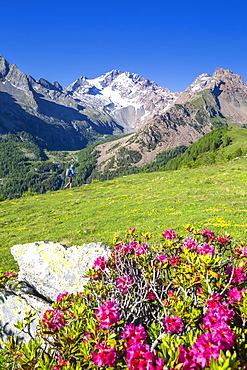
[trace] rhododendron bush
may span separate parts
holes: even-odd
[[[82,291],[75,294],[61,293],[53,304],[53,308],[45,312],[39,326],[36,337],[30,340],[28,344],[19,344],[12,338],[5,344],[4,352],[11,369],[75,370],[84,369],[172,370],[227,369],[247,369],[246,339],[247,301],[246,283],[247,277],[247,248],[244,243],[234,243],[228,235],[217,235],[212,231],[205,229],[198,231],[187,225],[187,236],[182,238],[172,229],[165,230],[159,241],[154,243],[148,233],[138,236],[134,227],[128,231],[126,240],[116,240],[110,259],[99,257],[94,261],[93,268],[87,272],[89,281]],[[23,332],[28,330],[33,317],[30,313],[23,322],[17,325]]]

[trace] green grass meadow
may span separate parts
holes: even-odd
[[[4,272],[16,267],[9,248],[13,245],[43,240],[56,241],[69,246],[96,241],[111,245],[113,238],[117,235],[124,236],[126,231],[131,227],[136,227],[138,233],[145,232],[152,232],[156,241],[162,237],[162,231],[171,227],[180,234],[185,234],[184,224],[191,224],[197,228],[209,228],[218,234],[226,232],[238,241],[247,239],[247,157],[230,162],[194,169],[185,169],[177,171],[145,173],[118,178],[104,182],[96,182],[76,188],[47,193],[42,195],[26,197],[0,202],[1,243],[0,248],[0,267]]]

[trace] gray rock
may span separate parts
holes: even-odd
[[[16,245],[11,248],[11,252],[15,259],[18,263],[20,271],[19,270],[18,280],[28,283],[32,287],[41,295],[45,297],[49,301],[54,301],[59,293],[67,292],[71,293],[81,291],[83,286],[87,283],[88,279],[85,275],[85,272],[92,267],[95,259],[100,256],[109,257],[111,252],[110,248],[101,243],[92,243],[81,246],[75,246],[68,248],[56,242],[40,242],[20,245]]]
[[[52,308],[51,303],[56,299],[58,294],[66,291],[70,293],[74,293],[82,290],[88,279],[85,275],[85,272],[92,267],[95,259],[100,256],[109,257],[111,252],[110,248],[101,243],[92,243],[81,246],[74,246],[69,248],[56,242],[46,242],[42,241],[28,244],[16,245],[11,248],[11,252],[19,265],[19,272],[18,279],[9,281],[6,285],[6,289],[0,291],[0,338],[5,339],[9,336],[17,336],[19,340],[27,342],[31,335],[20,332],[15,326],[18,321],[22,321],[25,316],[25,313],[30,311],[36,313],[36,319],[31,325],[31,334],[35,335],[37,325],[46,310]]]
[[[36,314],[36,319],[31,323],[30,330],[32,336],[35,335],[38,322],[42,319],[43,314],[47,309],[51,309],[51,305],[41,299],[37,297],[26,294],[19,295],[15,295],[7,291],[1,290],[0,295],[0,338],[4,340],[5,339],[10,336],[15,336],[21,341],[27,342],[30,338],[30,334],[21,332],[15,326],[18,321],[22,321],[24,318],[26,313],[31,311]]]

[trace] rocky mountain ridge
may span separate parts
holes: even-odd
[[[94,79],[89,79],[81,77],[67,87],[63,87],[57,82],[51,83],[42,78],[36,80],[20,71],[14,64],[10,64],[0,55],[0,135],[13,131],[26,131],[37,137],[41,138],[46,148],[54,150],[73,150],[80,149],[106,135],[130,133],[131,135],[111,144],[102,145],[97,148],[101,153],[98,163],[106,166],[108,159],[120,154],[121,148],[138,152],[140,160],[132,164],[138,166],[151,162],[159,152],[181,145],[187,146],[215,127],[227,124],[245,125],[247,118],[247,87],[240,76],[227,69],[217,68],[212,76],[204,73],[197,77],[185,91],[175,93],[166,88],[133,73],[114,70]]]
[[[46,148],[53,150],[74,150],[83,148],[90,142],[96,140],[104,135],[120,134],[123,133],[123,128],[116,123],[108,114],[87,106],[83,106],[62,88],[58,82],[51,83],[43,79],[36,80],[22,72],[13,64],[9,64],[4,58],[0,56],[0,136],[9,132],[26,131],[30,133],[34,136],[42,139]]]
[[[242,78],[228,69],[217,68],[212,76],[205,74],[200,75],[184,92],[180,93],[170,107],[135,133],[126,138],[120,139],[116,142],[112,143],[101,144],[97,148],[100,152],[98,160],[98,171],[110,170],[114,171],[119,165],[119,157],[123,160],[123,155],[129,156],[129,154],[134,152],[139,153],[137,161],[130,163],[131,166],[142,166],[155,160],[158,153],[183,145],[188,146],[197,140],[212,129],[225,125],[236,125],[245,127],[247,123],[247,87]]]

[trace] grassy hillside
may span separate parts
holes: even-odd
[[[16,244],[31,242],[41,240],[58,241],[69,246],[76,244],[81,245],[86,242],[99,241],[109,245],[116,234],[123,235],[129,227],[136,227],[138,232],[153,232],[156,240],[159,240],[164,229],[173,228],[180,233],[184,231],[183,225],[190,223],[199,228],[208,228],[219,233],[228,232],[238,240],[247,239],[247,157],[226,163],[202,168],[137,174],[104,182],[97,182],[66,190],[61,190],[40,195],[23,197],[15,200],[4,201],[0,203],[1,246],[0,255],[0,267],[6,271],[15,265],[10,254],[10,247]]]
[[[195,143],[191,144],[185,152],[170,160],[162,169],[165,170],[174,170],[182,168],[194,168],[221,162],[226,162],[235,158],[247,154],[247,131],[245,128],[225,126],[214,130],[204,136]]]

